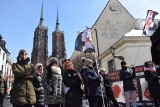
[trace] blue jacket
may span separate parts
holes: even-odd
[[[100,84],[101,80],[100,82],[100,77],[98,73],[92,68],[87,67],[83,69],[83,75],[82,76],[84,80],[85,88],[85,92],[86,96],[101,96],[101,89]]]

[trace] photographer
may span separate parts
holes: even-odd
[[[100,71],[100,73],[103,78],[104,86],[105,90],[106,98],[107,101],[104,102],[106,102],[105,106],[107,107],[111,105],[109,105],[109,101],[110,99],[113,103],[114,107],[119,107],[119,106],[116,99],[115,100],[113,89],[112,91],[112,86],[113,82],[109,77],[109,75],[107,75],[108,73],[109,72],[105,73],[105,69],[103,68],[101,68]],[[108,102],[108,105],[107,103]]]

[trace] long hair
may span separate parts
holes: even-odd
[[[50,80],[52,76],[52,72],[51,68],[53,65],[54,64],[58,64],[58,62],[52,62],[46,67],[47,71],[47,75],[48,79],[47,77],[48,81],[47,79],[48,82]]]

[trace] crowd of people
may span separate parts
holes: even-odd
[[[14,80],[10,94],[11,98],[10,101],[13,105],[13,107],[45,107],[46,104],[49,107],[82,107],[82,102],[84,98],[88,100],[89,104],[89,107],[120,107],[114,95],[114,91],[112,90],[112,86],[113,82],[110,78],[107,71],[103,68],[100,68],[97,62],[93,62],[93,60],[84,58],[81,59],[82,63],[82,67],[81,71],[74,70],[74,65],[71,60],[68,59],[63,62],[63,67],[59,67],[59,60],[55,57],[50,58],[48,62],[48,66],[44,67],[40,62],[35,65],[30,63],[30,58],[26,55],[28,55],[27,50],[21,49],[18,54],[17,58],[17,62],[12,64],[12,69],[14,76]],[[135,68],[129,68],[126,62],[122,60],[121,65],[122,69],[120,71],[120,78],[123,82],[123,88],[125,97],[126,107],[131,107],[130,102],[130,98],[132,98],[132,106],[137,107],[136,102],[136,91],[137,89],[134,81],[136,76],[135,73]],[[144,71],[144,75],[146,80],[148,84],[150,94],[154,101],[156,107],[159,107],[160,101],[160,92],[159,94],[160,86],[159,82],[160,78],[160,67],[155,68],[151,61],[147,61],[144,65],[145,66]],[[0,71],[0,81],[1,85],[0,96],[0,107],[4,106],[3,105],[3,100],[5,93],[5,83],[2,77]]]

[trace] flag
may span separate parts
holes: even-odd
[[[75,43],[75,50],[87,53],[95,52],[95,51],[92,40],[91,36],[91,32],[90,28],[87,28],[87,29],[80,33],[77,37]]]
[[[151,36],[155,31],[157,27],[157,26],[154,21],[154,17],[158,14],[160,13],[157,12],[152,10],[148,10],[146,18],[144,27],[143,34],[147,36]]]
[[[152,62],[154,62],[154,64],[159,65],[160,65],[160,28],[159,26],[150,38],[151,42],[151,50]]]

